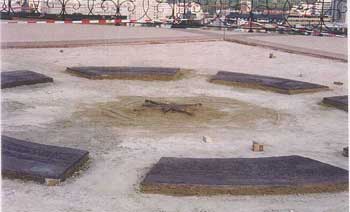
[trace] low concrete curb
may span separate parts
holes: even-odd
[[[200,37],[184,37],[180,38],[176,37],[163,38],[133,39],[116,39],[94,40],[80,40],[58,41],[54,41],[22,42],[7,42],[1,43],[1,49],[10,49],[15,48],[19,49],[26,48],[60,48],[81,47],[105,45],[138,45],[155,44],[178,43],[201,42],[222,41],[222,39],[212,38],[207,38],[202,36]]]

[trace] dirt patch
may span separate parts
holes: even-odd
[[[106,102],[89,105],[81,105],[78,110],[73,115],[73,120],[77,120],[96,125],[100,125],[114,127],[137,127],[149,129],[154,129],[158,131],[170,129],[189,129],[204,128],[213,126],[218,127],[230,127],[249,128],[254,127],[258,124],[265,126],[268,124],[277,125],[281,118],[281,114],[274,110],[262,107],[233,99],[214,97],[187,97],[165,98],[133,97],[122,97],[116,101]],[[191,115],[174,111],[170,111],[165,113],[156,108],[143,107],[146,99],[150,99],[157,102],[183,104],[201,104],[201,107],[196,107],[191,111]]]

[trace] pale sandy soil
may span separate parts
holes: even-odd
[[[269,196],[226,196],[204,197],[179,197],[145,194],[139,193],[139,184],[151,166],[163,156],[194,157],[257,157],[287,155],[301,155],[325,162],[348,170],[348,160],[341,155],[342,148],[348,144],[347,112],[319,105],[323,97],[347,94],[347,63],[291,54],[226,42],[197,43],[127,46],[93,47],[64,49],[62,54],[59,49],[7,49],[2,51],[2,70],[29,69],[54,77],[55,83],[20,87],[2,90],[2,130],[4,134],[37,142],[84,149],[90,151],[91,161],[89,167],[78,176],[70,179],[56,187],[49,187],[32,182],[2,179],[2,197],[3,211],[8,212],[77,212],[96,211],[113,212],[117,211],[144,212],[218,212],[223,211],[268,212],[304,212],[315,211],[339,212],[348,211],[348,192],[299,195]],[[86,107],[93,107],[97,103],[106,103],[120,100],[122,96],[171,97],[224,97],[238,100],[274,111],[280,116],[277,122],[258,122],[252,126],[246,127],[222,126],[213,124],[199,128],[164,131],[147,128],[120,127],[91,121],[82,114],[78,117],[76,112]],[[65,67],[80,65],[117,65],[178,67],[196,70],[186,78],[178,81],[154,82],[115,80],[92,81],[65,73]],[[208,83],[206,80],[209,74],[215,74],[218,70],[235,71],[282,77],[328,85],[333,90],[311,94],[302,94],[290,96],[257,90],[238,88]],[[266,151],[262,153],[255,153],[250,150],[252,139],[264,143]],[[214,143],[202,143],[201,138],[204,134],[213,138]],[[333,81],[342,81],[344,86],[333,85]],[[268,58],[270,51],[277,56],[273,59]]]

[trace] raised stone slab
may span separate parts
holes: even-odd
[[[248,74],[222,71],[220,71],[210,79],[210,82],[222,84],[233,85],[244,87],[254,88],[274,91],[279,93],[288,94],[293,94],[309,92],[315,92],[330,89],[326,86],[305,82],[287,79],[257,75]]]
[[[339,109],[346,111],[348,111],[348,96],[346,95],[342,96],[326,97],[323,99],[323,103],[330,106],[333,106]]]
[[[17,178],[33,180],[50,185],[52,185],[64,180],[75,172],[82,164],[88,160],[88,152],[83,150],[47,145],[39,144],[21,140],[6,136],[1,136],[2,150],[2,176],[13,178]]]
[[[15,71],[1,72],[1,88],[8,88],[25,85],[30,85],[34,84],[43,83],[53,82],[53,79],[42,74],[31,71],[23,70],[24,71],[20,70],[21,71]]]
[[[66,71],[78,76],[96,80],[97,79],[121,79],[142,80],[172,80],[177,78],[180,74],[180,69],[176,68],[149,67],[106,67],[90,66],[88,67],[67,67]]]
[[[340,168],[336,167],[311,159],[299,156],[284,156],[280,157],[248,158],[181,158],[163,157],[159,161],[149,172],[141,183],[141,191],[149,193],[155,193],[175,195],[210,195],[221,194],[244,195],[286,194],[301,193],[331,192],[344,190],[348,190],[348,171]]]

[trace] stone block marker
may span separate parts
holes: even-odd
[[[203,136],[202,138],[203,142],[208,143],[213,143],[213,139],[211,137],[207,136]]]
[[[265,90],[269,90],[280,93],[285,94],[294,94],[310,92],[315,92],[323,90],[327,90],[330,89],[326,86],[305,82],[287,79],[282,78],[272,77],[257,75],[240,73],[223,71],[220,71],[210,79],[210,82],[221,84],[252,88]]]
[[[265,151],[264,150],[264,145],[256,142],[254,141],[253,140],[252,147],[252,151],[257,152]]]
[[[77,76],[83,77],[94,80],[101,79],[118,79],[141,80],[174,80],[181,76],[179,68],[148,67],[107,67],[89,66],[87,67],[67,67],[66,71],[73,74]]]
[[[17,71],[11,71],[1,72],[1,87],[2,89],[6,88],[10,88],[18,86],[26,85],[30,85],[34,84],[43,83],[53,82],[53,79],[49,77],[42,74],[31,71],[24,70],[21,70]]]
[[[342,110],[347,111],[348,111],[348,96],[346,95],[342,96],[327,97],[323,98],[323,104],[335,107]]]
[[[85,163],[88,159],[89,152],[82,150],[34,143],[2,135],[1,137],[2,153],[2,164],[1,171],[3,177],[25,179],[37,181],[41,183],[45,183],[48,185],[55,185],[63,181],[70,176]]]
[[[348,189],[348,171],[344,169],[330,165],[311,159],[299,156],[281,156],[279,157],[247,158],[185,158],[163,157],[155,164],[147,174],[141,183],[140,188],[142,192],[172,195],[215,195],[220,194],[243,195],[291,194],[344,191]]]

